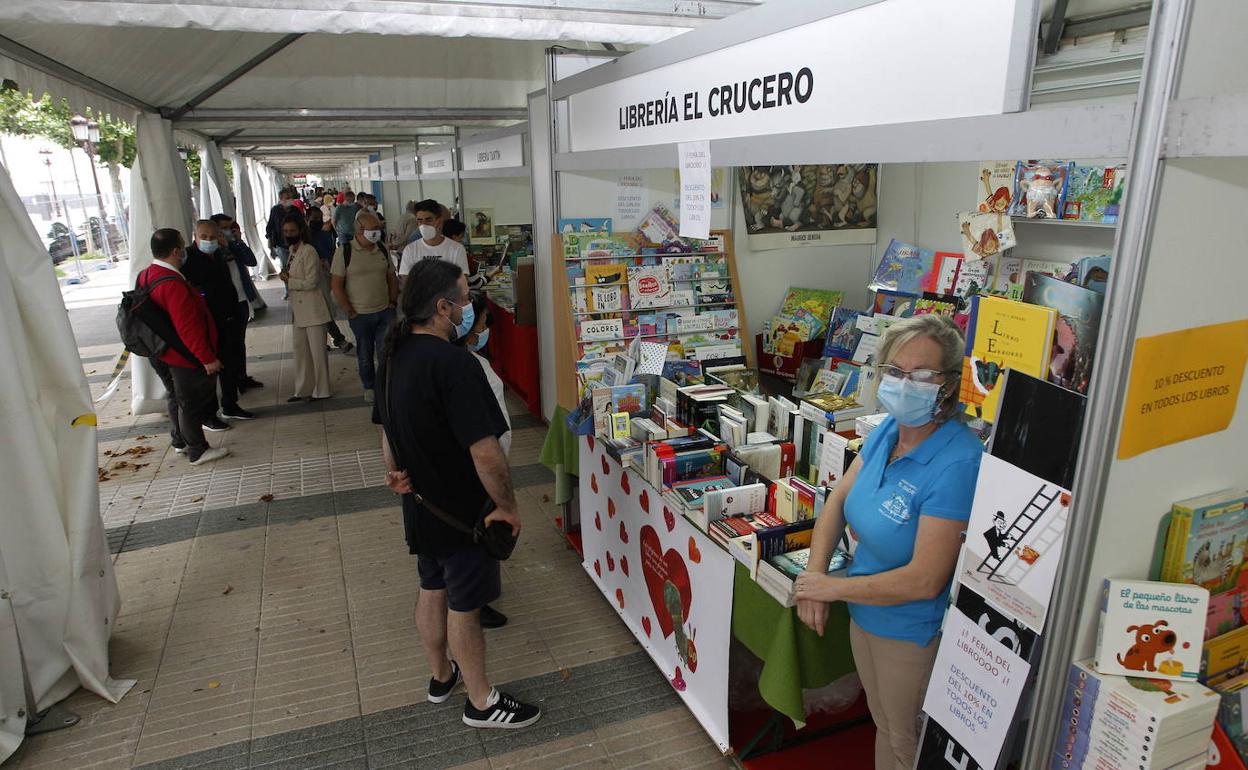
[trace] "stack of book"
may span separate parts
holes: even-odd
[[[767,499],[767,485],[760,483],[738,486],[734,486],[735,482],[729,476],[725,486],[717,488],[706,488],[703,494],[700,507],[687,507],[682,511],[690,521],[704,531],[709,532],[710,524],[721,519],[760,513],[766,509]]]
[[[1248,762],[1248,721],[1245,717],[1245,707],[1248,707],[1248,674],[1242,674],[1210,686],[1221,697],[1217,720],[1227,739],[1238,755]]]
[[[794,582],[799,574],[806,569],[810,553],[809,547],[804,547],[793,551],[774,555],[759,561],[756,582],[763,590],[784,606],[791,607],[795,605],[794,592]],[[830,559],[827,574],[834,576],[844,576],[852,558],[844,551],[837,548]]]
[[[1072,665],[1063,704],[1062,726],[1051,764],[1053,769],[1158,770],[1165,768],[1203,768],[1219,702],[1217,693],[1197,683],[1115,676],[1097,673],[1089,661]]]
[[[662,488],[679,481],[722,474],[724,470],[723,461],[724,445],[713,435],[704,431],[700,431],[689,436],[647,443],[645,447],[645,477],[653,487]]]
[[[682,515],[698,524],[703,515],[704,509],[703,500],[708,493],[727,489],[733,486],[728,476],[720,475],[698,477],[672,483],[663,493],[664,502],[678,515]]]
[[[730,405],[738,399],[736,390],[726,385],[694,385],[678,388],[676,398],[676,412],[674,416],[680,423],[700,428],[718,429],[718,408],[721,404]]]
[[[881,424],[888,415],[885,411],[877,414],[866,415],[859,417],[855,420],[855,425],[854,429],[857,436],[861,438],[865,438],[876,428]]]
[[[758,513],[722,518],[710,523],[708,533],[712,539],[721,544],[735,558],[753,572],[757,564],[755,534],[760,530],[782,526],[786,524],[770,513],[764,511]]]

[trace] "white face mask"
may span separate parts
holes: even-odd
[[[421,236],[424,240],[432,240],[437,237],[438,233],[437,229],[433,225],[421,224],[419,228]]]
[[[363,233],[365,239],[371,243],[377,243],[381,238],[382,234],[382,230],[365,230]]]

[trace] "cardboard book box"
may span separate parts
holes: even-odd
[[[763,334],[755,334],[756,356],[760,372],[783,378],[791,382],[796,380],[796,375],[802,361],[806,358],[819,358],[823,355],[824,343],[824,338],[818,338],[795,345],[792,357],[764,352]]]

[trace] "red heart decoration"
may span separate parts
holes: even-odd
[[[596,474],[591,474],[591,489],[594,494],[599,494],[599,486],[597,481]]]
[[[586,436],[589,449],[591,450],[591,453],[595,448],[595,439],[593,435]]]
[[[673,532],[675,525],[675,516],[670,510],[665,507],[664,510],[664,518],[668,533],[669,532]]]
[[[620,538],[623,543],[626,544],[628,543],[628,534],[623,519],[620,523]]]
[[[631,494],[631,487],[630,480],[629,476],[627,472],[623,472],[621,478],[621,489],[626,495]]]
[[[688,542],[688,553],[690,560],[696,564],[701,562],[701,554],[698,548],[694,537],[690,535]]]
[[[613,518],[616,514],[616,507],[612,498],[608,498],[608,512],[609,518]]]
[[[606,556],[608,571],[614,571],[615,567],[615,562],[614,558],[610,552],[606,552]]]
[[[648,638],[651,635],[652,625],[650,618],[647,616],[642,616],[642,626]]]
[[[625,603],[624,599],[624,595],[622,589],[617,588],[615,594],[618,605],[621,610],[624,609]]]
[[[601,457],[601,465],[604,476],[610,476],[610,466],[607,459],[605,455]]]
[[[620,561],[620,567],[622,572],[626,577],[629,576],[628,560],[626,555],[622,555]]]
[[[600,561],[596,559],[593,564],[593,567],[598,577],[601,578],[602,574],[602,569]]]
[[[642,489],[639,496],[639,503],[644,512],[649,513],[649,499],[647,489]]]
[[[602,527],[601,521],[601,517],[599,512],[595,512],[594,523],[597,530],[601,531]]]
[[[654,611],[664,638],[673,634],[675,622],[665,600],[665,588],[669,583],[674,587],[679,597],[682,621],[688,619],[692,596],[690,579],[684,559],[673,548],[663,551],[661,541],[655,529],[647,525],[642,527],[640,535],[640,551],[643,574]]]

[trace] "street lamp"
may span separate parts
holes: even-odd
[[[87,281],[86,277],[82,269],[78,247],[68,204],[65,205],[64,210],[69,242],[77,270],[79,283]],[[45,148],[38,151],[43,156],[45,165],[48,169],[49,181],[57,218],[61,215],[61,205],[56,192],[52,170],[52,151]],[[57,242],[53,236],[53,245]],[[55,226],[51,230],[55,234]]]
[[[80,145],[88,157],[96,194],[100,221],[101,241],[105,255],[111,258],[111,246],[108,235],[108,218],[106,213],[104,201],[98,179],[95,158],[95,150],[100,138],[99,125],[97,121],[88,119],[79,114],[75,114],[70,121],[71,133],[75,142]],[[92,229],[88,224],[88,235],[92,234]]]

